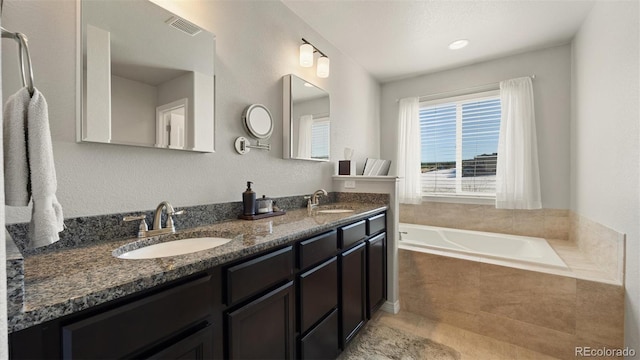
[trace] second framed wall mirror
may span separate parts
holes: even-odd
[[[215,35],[149,1],[78,0],[79,17],[78,22],[79,66],[78,73],[81,110],[77,122],[77,141],[82,142],[93,142],[203,152],[214,152],[214,78]]]
[[[294,159],[318,161],[329,161],[330,147],[330,97],[328,92],[294,75],[285,75],[283,79],[283,158],[288,159]]]

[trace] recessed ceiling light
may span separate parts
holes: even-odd
[[[449,44],[449,49],[454,50],[462,49],[462,48],[466,47],[469,43],[469,41],[465,39],[459,39],[461,40],[457,40]]]

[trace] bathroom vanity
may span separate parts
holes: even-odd
[[[109,274],[100,277],[101,270],[141,271],[124,275],[127,281],[118,280],[120,274],[113,274],[112,285],[95,285],[103,289],[87,289],[83,297],[77,291],[83,284],[67,285],[75,290],[66,301],[42,300],[45,292],[55,290],[42,287],[42,294],[36,294],[39,281],[47,282],[47,276],[56,277],[56,272],[31,276],[34,287],[26,287],[27,297],[22,322],[10,336],[11,358],[144,358],[249,359],[335,358],[382,304],[386,296],[386,206],[359,204],[352,213],[308,214],[307,209],[294,210],[271,221],[244,222],[239,220],[220,223],[195,231],[236,235],[230,243],[211,250],[170,258],[143,260],[116,260],[106,249],[113,249],[126,241],[113,242],[77,249],[62,250],[37,259],[42,269],[62,256],[86,256],[91,262],[84,276],[89,281],[108,282]],[[108,294],[109,301],[99,300],[99,294]],[[63,283],[56,293],[66,290]],[[43,305],[49,301],[49,310]]]

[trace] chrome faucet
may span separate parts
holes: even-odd
[[[175,232],[175,228],[172,216],[175,215],[179,215],[184,213],[184,210],[176,212],[173,207],[170,203],[166,201],[162,201],[157,207],[155,211],[153,223],[153,230],[151,231],[158,230],[164,230],[171,233]],[[162,209],[166,208],[167,217],[164,229],[161,222]]]
[[[304,198],[308,200],[307,205],[307,209],[310,210],[318,206],[319,204],[319,197],[324,195],[324,197],[328,195],[327,191],[323,189],[316,190],[311,196],[307,196]]]
[[[172,205],[166,201],[162,201],[157,207],[154,214],[153,229],[149,231],[146,221],[146,215],[128,216],[123,219],[125,221],[141,220],[138,231],[138,237],[146,237],[175,232],[175,227],[172,216],[184,214],[186,210],[175,211]],[[166,218],[165,227],[162,227],[161,220],[162,212],[166,207],[167,220]]]

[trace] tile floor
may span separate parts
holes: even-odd
[[[461,360],[558,360],[556,358],[488,337],[450,325],[437,322],[419,315],[404,311],[395,315],[380,311],[372,319],[372,325],[380,323],[420,336],[425,337],[457,350],[461,355]]]

